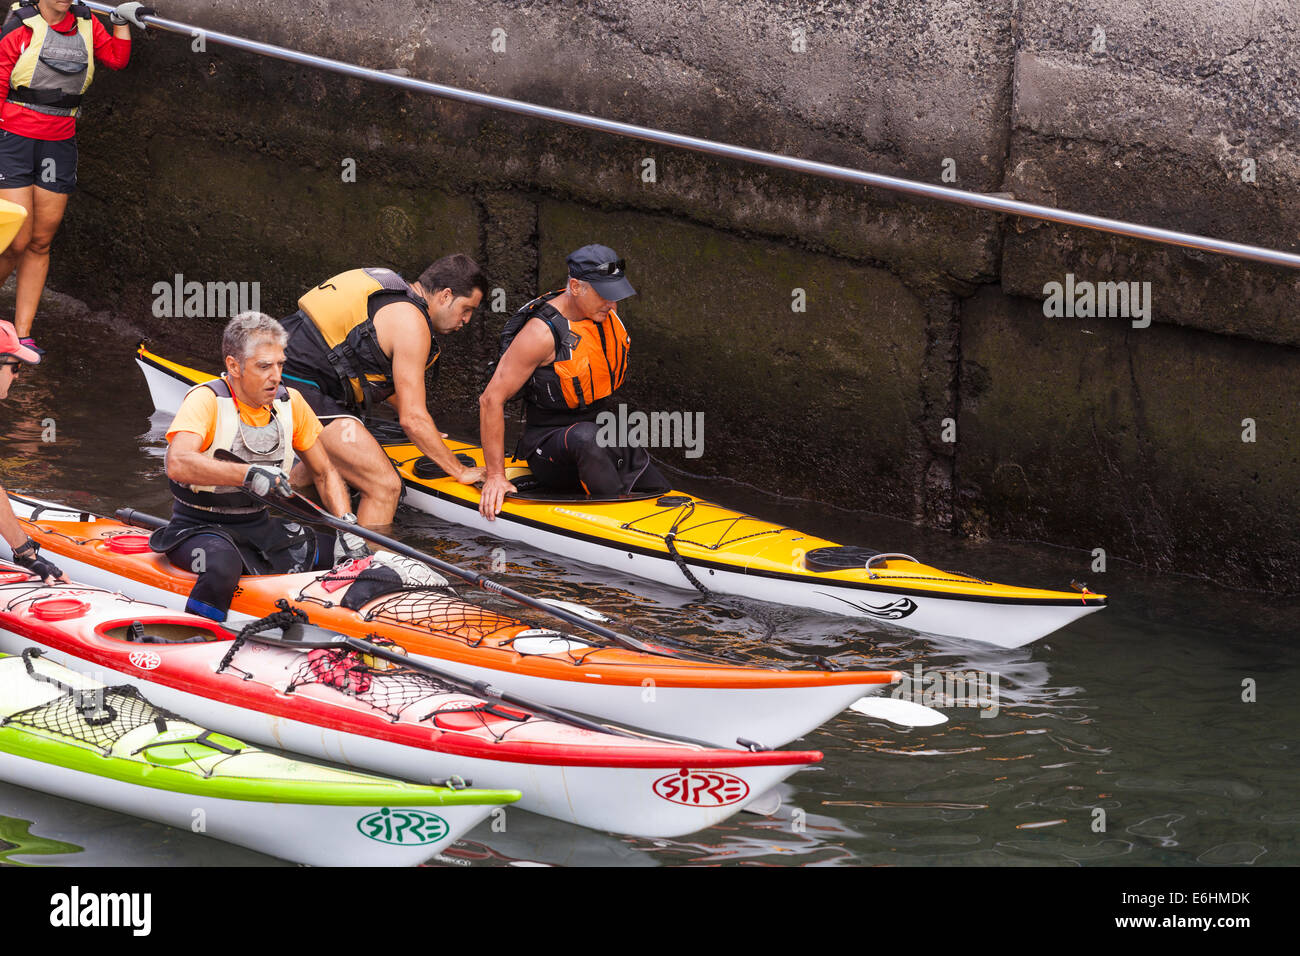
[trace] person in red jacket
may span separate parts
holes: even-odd
[[[130,53],[129,23],[145,28],[140,18],[154,11],[138,2],[124,3],[112,13],[112,36],[85,4],[70,0],[21,0],[11,6],[0,27],[0,88],[6,95],[0,106],[0,197],[27,208],[30,215],[0,259],[0,284],[17,268],[17,291],[14,324],[23,345],[36,348],[30,332],[49,268],[50,246],[63,218],[68,199],[76,187],[77,148],[74,129],[83,94],[92,81],[96,61],[116,71],[127,66]]]

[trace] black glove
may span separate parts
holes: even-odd
[[[294,493],[289,476],[284,471],[277,467],[265,465],[253,465],[248,468],[242,485],[256,496],[263,497],[273,492],[283,497],[292,497]]]
[[[29,537],[25,544],[13,550],[13,559],[15,563],[21,566],[45,582],[62,577],[63,571],[49,561],[39,556],[39,545]]]
[[[139,17],[156,14],[155,9],[133,0],[133,2],[122,3],[115,8],[110,15],[110,22],[116,25],[130,23],[141,29],[147,29],[146,25]]]

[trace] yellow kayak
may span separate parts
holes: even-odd
[[[928,566],[908,556],[844,545],[742,513],[680,491],[599,501],[535,487],[525,461],[507,460],[507,475],[518,488],[493,523],[478,515],[479,490],[448,477],[435,465],[390,426],[375,433],[404,480],[404,504],[440,518],[575,560],[621,570],[669,585],[691,587],[880,621],[931,634],[963,638],[1010,648],[1023,646],[1106,606],[1105,594],[1034,589],[994,583]],[[136,356],[158,410],[174,413],[189,388],[214,376],[159,357],[141,346]],[[448,446],[466,461],[483,464],[480,446],[449,440]]]

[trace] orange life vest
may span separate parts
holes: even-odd
[[[536,369],[524,389],[527,422],[531,425],[567,425],[577,421],[592,421],[610,404],[608,400],[623,384],[627,366],[630,337],[615,310],[611,309],[608,320],[600,323],[589,319],[571,322],[549,303],[564,290],[559,290],[534,299],[508,320],[502,332],[500,354],[504,355],[513,340],[532,318],[542,319],[551,332],[555,345],[555,360]]]

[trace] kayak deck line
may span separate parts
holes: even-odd
[[[670,489],[661,495],[597,501],[579,498],[508,496],[495,522],[479,515],[480,491],[448,477],[422,477],[423,457],[410,442],[397,443],[393,428],[385,426],[379,441],[403,480],[404,504],[443,519],[594,566],[621,570],[675,587],[686,587],[893,624],[926,634],[955,637],[1010,648],[1024,646],[1106,606],[1107,595],[1006,585],[929,566],[909,556],[846,546]],[[153,354],[141,344],[136,355],[157,409],[174,412],[186,390],[214,377]],[[446,445],[462,459],[482,465],[482,447],[452,440]],[[527,473],[526,463],[511,459],[507,474]]]

